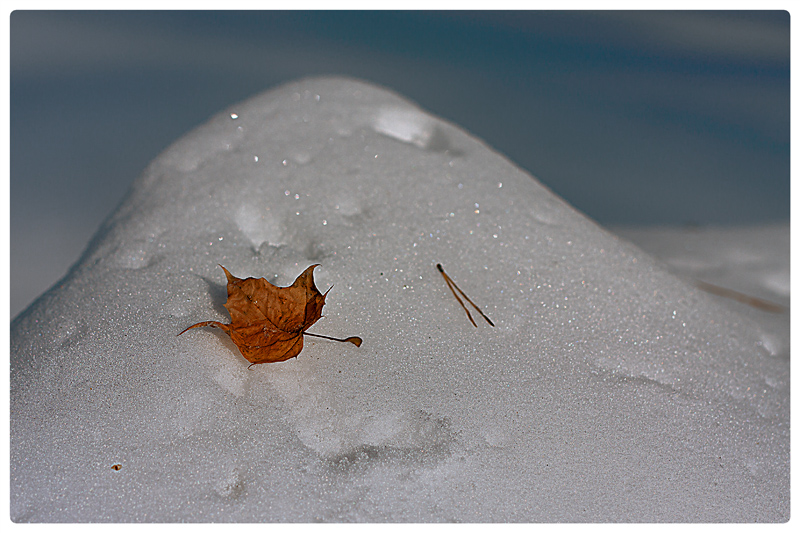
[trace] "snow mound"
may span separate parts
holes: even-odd
[[[687,284],[641,250],[598,227],[532,178],[476,139],[384,89],[347,79],[309,79],[273,90],[236,105],[182,138],[152,163],[67,276],[11,324],[11,516],[14,521],[776,521],[789,519],[789,352],[766,349],[763,324]],[[322,335],[363,337],[361,348],[308,337],[299,358],[251,368],[220,330],[195,329],[177,338],[176,333],[202,320],[228,321],[223,265],[238,277],[262,277],[284,286],[314,262],[317,286],[329,292],[323,318],[309,330]],[[497,325],[473,327],[436,268],[437,262]]]

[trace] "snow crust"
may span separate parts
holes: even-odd
[[[352,79],[306,79],[238,103],[181,139],[152,163],[67,276],[14,321],[11,332],[11,518],[18,521],[782,521],[789,518],[789,334],[755,312],[708,295],[640,249],[597,226],[480,141],[388,91]],[[250,368],[224,333],[207,328],[176,334],[199,320],[228,320],[222,264],[238,277],[262,277],[284,286],[314,262],[317,285],[324,291],[333,284],[322,318],[310,331],[323,335],[363,337],[362,347],[309,338],[298,359]],[[435,267],[438,262],[497,325],[472,327]],[[777,276],[774,287],[788,299],[788,277]]]

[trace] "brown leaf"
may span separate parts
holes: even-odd
[[[304,334],[360,345],[362,341],[358,336],[341,339],[305,333],[321,316],[327,293],[321,294],[314,283],[313,276],[314,265],[307,268],[290,287],[276,287],[263,278],[238,279],[220,265],[226,275],[228,298],[225,306],[231,315],[231,324],[225,324],[215,321],[200,322],[185,329],[179,335],[193,328],[209,326],[219,328],[226,332],[245,358],[254,365],[259,364],[284,361],[295,357],[302,351]]]

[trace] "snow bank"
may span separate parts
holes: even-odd
[[[350,80],[311,79],[276,89],[234,106],[181,139],[151,164],[69,275],[11,323],[11,518],[17,521],[779,521],[789,517],[789,352],[767,348],[771,333],[758,321],[685,283],[639,249],[603,230],[479,141],[383,89]],[[309,338],[298,359],[251,368],[219,330],[201,329],[175,335],[201,319],[227,321],[223,265],[238,277],[256,276],[284,286],[314,262],[317,286],[329,292],[324,317],[309,331],[334,336],[361,335],[362,347]],[[438,262],[495,323],[472,326],[435,268]]]

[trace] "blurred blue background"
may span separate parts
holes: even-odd
[[[596,221],[605,225],[745,225],[789,220],[789,13],[784,12],[77,12],[17,11],[11,14],[11,307],[12,318],[68,271],[104,218],[111,213],[144,167],[173,141],[225,107],[284,82],[310,75],[349,75],[389,87],[486,141]]]

